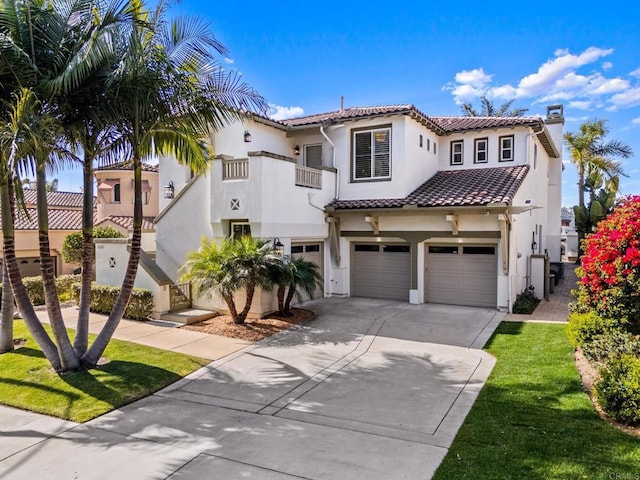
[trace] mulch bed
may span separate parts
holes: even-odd
[[[296,308],[291,308],[292,315],[287,317],[271,314],[261,319],[247,319],[244,324],[237,325],[233,321],[231,315],[219,315],[213,318],[197,323],[180,327],[184,329],[229,337],[245,341],[253,342],[258,341],[271,336],[281,331],[311,320],[316,316],[314,312],[306,309]]]
[[[580,349],[576,349],[574,356],[577,369],[579,373],[583,387],[589,397],[600,417],[616,428],[632,436],[640,437],[640,426],[629,426],[618,422],[607,415],[598,404],[592,392],[593,386],[598,378],[598,373],[597,369],[584,355]]]

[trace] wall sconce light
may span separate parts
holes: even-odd
[[[293,148],[293,152],[296,156],[300,155],[300,147],[299,145],[295,145]]]
[[[249,143],[252,141],[252,137],[250,132],[247,129],[244,134],[244,141],[245,143]]]
[[[283,257],[284,251],[284,245],[280,240],[280,239],[276,237],[273,241],[272,250],[274,254],[281,258]]]
[[[165,185],[164,190],[164,198],[169,199],[173,199],[174,197],[175,189],[174,185],[172,181],[170,181]]]
[[[537,243],[535,240],[535,232],[532,232],[532,238],[531,249],[534,254],[537,247]]]

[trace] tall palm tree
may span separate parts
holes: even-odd
[[[567,132],[564,136],[565,143],[569,150],[571,161],[576,167],[578,175],[578,209],[585,210],[585,177],[588,171],[593,175],[597,172],[601,172],[607,177],[612,178],[625,175],[621,163],[615,158],[628,158],[632,156],[633,152],[630,146],[619,140],[605,141],[609,132],[605,119],[596,119],[586,121],[579,126],[578,132]],[[581,250],[581,245],[586,232],[578,228],[579,254]]]
[[[528,110],[527,108],[515,107],[511,108],[515,99],[510,100],[497,107],[495,106],[493,101],[485,95],[480,97],[480,111],[476,110],[471,103],[465,103],[460,106],[464,116],[477,117],[481,116],[486,117],[519,117],[524,115]]]
[[[120,321],[133,289],[141,250],[142,206],[142,162],[156,151],[161,154],[171,155],[197,173],[206,171],[211,157],[207,142],[211,128],[217,129],[229,122],[246,117],[253,112],[266,112],[267,106],[265,100],[235,75],[227,73],[220,67],[216,57],[227,54],[225,47],[219,43],[202,22],[188,18],[177,18],[169,22],[165,19],[167,4],[161,0],[154,12],[146,11],[143,2],[132,1],[132,24],[121,38],[120,68],[114,72],[109,86],[118,92],[117,110],[120,120],[119,128],[124,140],[131,150],[134,179],[133,229],[129,259],[120,292],[115,305],[103,329],[81,360],[88,365],[95,365]]]

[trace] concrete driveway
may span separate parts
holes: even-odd
[[[82,425],[78,425],[9,409],[1,409],[0,477],[10,479],[29,478],[65,479],[76,478],[277,479],[298,478],[321,479],[429,479],[440,463],[493,366],[494,358],[480,350],[504,315],[489,309],[432,305],[411,305],[390,301],[352,298],[316,300],[308,305],[318,313],[316,320],[224,357],[154,395]]]

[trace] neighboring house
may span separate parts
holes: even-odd
[[[542,297],[543,279],[532,278],[531,258],[539,259],[547,252],[552,262],[560,262],[561,156],[563,106],[548,106],[546,117],[449,117],[427,116],[412,105],[344,108],[336,111],[278,122],[258,117],[244,123],[237,123],[211,135],[216,156],[207,175],[196,176],[170,158],[160,158],[160,184],[166,186],[156,221],[157,265],[176,283],[188,252],[198,248],[202,237],[220,238],[248,234],[283,244],[285,255],[310,257],[321,266],[324,278],[324,295],[387,298],[416,303],[426,302],[480,306],[510,310],[516,295],[535,283],[537,296]],[[258,299],[255,310],[259,314],[273,307],[272,297]],[[220,304],[202,297],[193,301],[199,307],[216,308]]]
[[[110,226],[129,236],[133,228],[133,202],[134,198],[133,173],[133,162],[121,162],[113,165],[96,168],[94,173],[97,183],[97,215],[95,226],[100,227]],[[151,165],[142,163],[143,234],[142,239],[144,250],[149,253],[155,252],[155,234],[154,219],[159,213],[158,165]]]
[[[82,230],[82,215],[83,193],[71,192],[48,191],[47,195],[49,228],[50,251],[54,261],[56,275],[69,274],[79,265],[65,263],[62,258],[62,245],[67,235]],[[26,207],[26,212],[18,211],[15,226],[15,233],[16,255],[22,277],[40,275],[39,241],[36,204],[37,193],[35,188],[24,188],[24,199]],[[0,238],[0,245],[2,245],[2,238]]]

